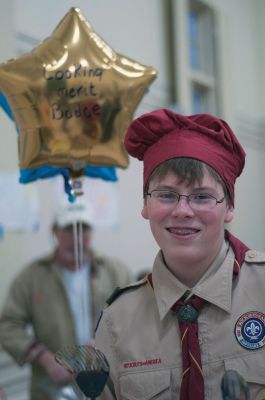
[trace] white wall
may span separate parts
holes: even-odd
[[[215,5],[220,17],[221,34],[219,40],[221,47],[220,69],[222,90],[224,98],[224,116],[231,124],[246,146],[247,156],[246,168],[236,192],[236,202],[238,209],[235,214],[235,221],[232,226],[233,232],[237,234],[250,245],[265,250],[265,229],[260,222],[264,220],[263,202],[264,184],[262,180],[264,173],[264,131],[263,127],[264,115],[264,73],[265,59],[263,47],[265,9],[263,0],[208,0],[209,4]],[[80,0],[76,4],[99,35],[118,52],[158,70],[158,78],[151,86],[148,94],[143,100],[135,115],[164,105],[168,98],[168,89],[171,83],[168,75],[165,57],[166,49],[165,22],[163,18],[163,0]],[[129,265],[134,272],[151,266],[157,247],[150,233],[148,223],[140,217],[142,202],[142,164],[135,160],[131,160],[127,170],[118,170],[120,199],[120,217],[119,226],[113,231],[101,230],[95,233],[95,247],[107,254],[118,256]],[[53,1],[23,0],[0,0],[1,10],[0,18],[1,29],[6,34],[0,38],[0,62],[16,56],[15,49],[14,30],[24,32],[41,40],[48,36],[73,4],[67,0]],[[51,249],[52,243],[48,231],[52,216],[53,200],[51,192],[51,182],[47,180],[33,183],[40,189],[41,222],[40,231],[35,234],[7,233],[0,243],[1,274],[0,287],[0,306],[4,298],[11,279],[24,264],[35,257]],[[0,170],[18,170],[16,139],[16,135],[13,125],[0,110],[1,137],[0,156]],[[255,126],[254,133],[251,126]]]

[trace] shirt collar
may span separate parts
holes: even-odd
[[[165,264],[161,249],[159,252],[155,260],[153,270],[153,280],[154,292],[161,320],[162,320],[169,311],[175,302],[177,301],[188,291],[190,292],[189,296],[194,294],[219,307],[228,312],[230,311],[231,307],[232,278],[233,272],[234,254],[231,248],[230,249],[224,240],[221,250],[204,275],[192,290],[179,281],[170,271]]]

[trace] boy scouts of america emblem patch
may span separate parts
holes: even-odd
[[[259,392],[258,393],[256,397],[255,400],[265,400],[265,389],[263,389]]]
[[[260,348],[265,345],[265,316],[263,313],[256,311],[252,311],[244,314],[237,320],[235,327],[235,335],[237,340],[241,346],[250,350],[255,350]]]

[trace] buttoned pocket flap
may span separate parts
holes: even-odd
[[[148,400],[152,399],[167,400],[170,398],[170,370],[157,370],[155,371],[150,371],[134,372],[124,375],[120,377],[120,391],[122,399],[131,400]]]
[[[233,369],[237,371],[246,381],[246,382],[260,384],[265,386],[265,351],[255,351],[250,353],[246,355],[242,355],[241,357],[233,358],[225,360],[225,366],[226,370]]]

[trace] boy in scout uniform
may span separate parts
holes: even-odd
[[[222,400],[221,381],[227,370],[235,370],[247,383],[251,400],[265,398],[265,254],[251,250],[223,227],[233,219],[235,179],[242,173],[245,160],[245,152],[227,123],[222,120],[206,114],[189,116],[180,115],[166,109],[160,109],[143,115],[130,124],[125,140],[125,147],[130,155],[144,162],[144,201],[142,216],[149,221],[152,233],[160,248],[151,272],[144,280],[115,292],[105,308],[96,333],[96,346],[105,353],[110,365],[110,377],[100,399],[218,400]],[[242,399],[238,393],[233,398]]]

